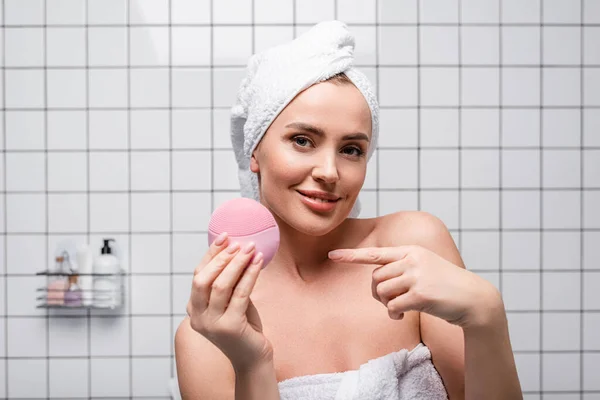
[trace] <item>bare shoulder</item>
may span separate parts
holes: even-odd
[[[177,373],[180,391],[183,399],[203,399],[230,400],[234,398],[235,388],[235,372],[228,358],[215,345],[191,328],[188,316],[187,317],[180,323],[175,336],[175,350]]]

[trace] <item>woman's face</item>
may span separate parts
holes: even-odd
[[[364,182],[367,162],[366,156],[371,136],[371,114],[367,103],[360,91],[352,84],[337,84],[322,82],[311,87],[299,94],[277,117],[267,131],[253,154],[250,169],[260,175],[261,201],[281,220],[298,230],[308,234],[321,235],[326,234],[347,218]],[[309,191],[324,192],[339,199],[333,203],[312,205],[311,200],[300,193]]]

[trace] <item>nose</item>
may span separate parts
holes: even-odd
[[[336,162],[336,154],[326,154],[320,159],[313,169],[312,175],[315,180],[321,181],[327,183],[336,183],[339,179]]]

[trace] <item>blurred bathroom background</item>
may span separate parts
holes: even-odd
[[[0,0],[1,41],[0,125],[0,398],[122,398],[169,399],[168,381],[175,376],[173,335],[185,312],[192,273],[207,247],[206,227],[213,209],[225,200],[239,196],[235,162],[229,137],[229,111],[250,54],[294,38],[321,20],[339,19],[347,23],[356,37],[357,64],[375,83],[381,107],[381,137],[360,196],[365,219],[405,209],[429,211],[446,222],[469,268],[494,283],[504,295],[518,370],[526,399],[600,399],[600,0]],[[115,239],[125,277],[123,306],[116,309],[40,309],[36,300],[48,277],[36,274],[53,267],[59,243],[89,244],[97,257],[104,239]]]

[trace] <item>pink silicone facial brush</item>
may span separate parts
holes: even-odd
[[[242,197],[233,199],[226,202],[219,206],[213,213],[209,222],[208,235],[209,247],[217,237],[223,232],[227,232],[230,243],[239,242],[242,248],[246,242],[254,241],[256,247],[255,255],[262,251],[264,260],[262,268],[264,269],[274,256],[278,248],[280,239],[278,227],[274,218],[268,209],[258,202],[252,199]]]

